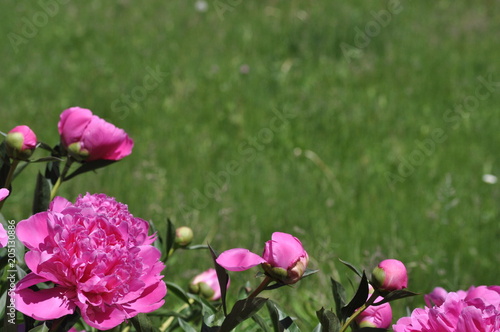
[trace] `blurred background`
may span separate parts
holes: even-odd
[[[315,310],[335,306],[329,292],[330,276],[347,282],[354,274],[338,262],[340,258],[370,271],[382,258],[396,258],[406,263],[410,274],[409,289],[424,294],[438,285],[452,291],[475,285],[498,284],[500,189],[496,176],[500,176],[500,2],[495,0],[418,2],[414,1],[273,1],[257,2],[237,0],[177,1],[77,1],[57,0],[20,1],[7,0],[0,2],[0,131],[6,132],[16,125],[26,124],[34,130],[39,140],[54,146],[58,141],[57,122],[63,109],[80,105],[128,132],[136,143],[131,156],[94,174],[86,173],[64,184],[58,193],[73,202],[79,194],[103,192],[127,204],[134,215],[154,222],[160,232],[165,230],[165,219],[194,228],[195,243],[209,243],[218,251],[241,246],[260,253],[273,231],[288,232],[301,239],[311,258],[310,267],[321,271],[290,288],[266,294],[280,301],[305,330],[315,325]],[[35,176],[45,165],[32,164],[15,180],[13,194],[2,211],[7,219],[23,220],[30,215]],[[165,271],[165,279],[185,286],[191,277],[212,265],[207,251],[184,251],[176,254]],[[247,279],[256,287],[255,270],[232,275],[232,298]],[[395,303],[395,320],[406,313],[406,309],[424,304],[421,296]]]

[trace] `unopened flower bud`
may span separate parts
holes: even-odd
[[[193,232],[191,228],[186,226],[182,226],[176,229],[176,231],[175,244],[180,247],[185,247],[191,243],[193,238]]]
[[[189,291],[194,294],[197,294],[209,300],[218,300],[221,296],[221,292],[220,287],[215,269],[211,268],[198,275],[193,279],[189,285]]]
[[[373,270],[372,275],[372,280],[373,287],[380,291],[385,292],[389,292],[403,289],[407,287],[408,279],[407,271],[405,265],[401,262],[397,260],[393,259],[388,259],[379,263],[379,265]]]
[[[69,145],[67,150],[68,150],[69,155],[71,155],[76,161],[80,162],[86,160],[89,156],[89,151],[83,148],[82,147],[82,143],[80,142],[76,142]]]
[[[22,125],[14,128],[7,134],[6,139],[7,152],[10,158],[25,160],[31,156],[33,151],[36,147],[37,143],[37,139],[35,134],[28,126]]]

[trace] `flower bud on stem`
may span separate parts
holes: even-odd
[[[366,302],[346,320],[346,321],[339,332],[344,332],[355,319],[359,314],[360,314],[367,308],[374,303],[378,296],[380,296],[379,291],[375,290]]]

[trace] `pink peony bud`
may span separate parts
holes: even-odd
[[[61,113],[58,128],[61,139],[61,143],[71,156],[80,161],[105,160],[119,160],[130,154],[134,144],[132,140],[123,129],[120,129],[93,114],[90,110],[78,107],[73,107],[65,110]]]
[[[216,269],[211,268],[193,278],[189,286],[190,293],[198,294],[202,296],[207,299],[214,301],[220,299],[221,295],[221,291],[216,272]],[[227,286],[229,288],[229,280]]]
[[[378,266],[373,270],[372,275],[372,283],[375,288],[380,291],[390,292],[403,289],[407,287],[408,279],[407,272],[404,264],[398,260],[392,259],[387,259],[380,262]]]
[[[185,247],[191,243],[193,238],[193,232],[191,228],[186,226],[182,226],[176,229],[175,244],[179,247]]]
[[[385,303],[377,306],[369,306],[362,312],[357,316],[355,320],[360,328],[366,327],[371,328],[376,328],[387,329],[391,325],[392,319],[392,311],[391,307],[389,303]],[[376,302],[382,301],[385,298],[381,297],[377,297]]]
[[[306,270],[308,264],[309,258],[299,239],[289,234],[285,233],[276,232],[272,234],[272,239],[266,242],[264,252],[262,257],[245,249],[237,248],[228,250],[222,253],[217,259],[217,263],[226,269],[232,271],[241,271],[246,270],[257,265],[262,264],[264,271],[275,280],[287,284],[293,284],[300,280]]]
[[[24,125],[20,126],[17,126],[10,131],[9,132],[6,137],[7,150],[8,154],[11,158],[24,160],[30,157],[37,144],[37,139],[35,134],[28,126]]]

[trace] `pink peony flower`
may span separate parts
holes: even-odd
[[[221,295],[221,291],[216,272],[216,269],[211,268],[194,277],[189,286],[189,288],[192,293],[199,294],[208,299],[214,301],[220,299]],[[229,281],[227,286],[229,287]]]
[[[5,229],[1,223],[0,224],[0,248],[6,247],[8,243],[8,235]]]
[[[384,291],[389,292],[406,288],[408,283],[408,277],[405,265],[398,260],[394,259],[386,259],[379,263],[377,267],[373,270],[372,275],[372,283],[375,288],[380,291]]]
[[[32,272],[18,282],[15,292],[16,309],[37,320],[51,320],[73,313],[77,308],[87,324],[98,329],[109,329],[138,314],[154,311],[163,305],[167,289],[160,274],[165,265],[159,261],[160,251],[151,245],[155,241],[155,236],[148,236],[149,224],[144,220],[134,217],[128,211],[127,206],[103,194],[88,195],[78,197],[74,205],[62,197],[57,197],[52,201],[48,211],[39,213],[19,222],[16,229],[19,240],[30,250],[25,255],[26,264]],[[51,281],[55,286],[34,291],[31,286]]]
[[[264,251],[262,257],[245,249],[237,248],[228,250],[220,254],[216,261],[221,266],[230,271],[241,271],[246,270],[261,264],[267,274],[277,281],[287,284],[293,284],[300,280],[306,269],[308,264],[309,258],[299,239],[289,234],[285,233],[276,232],[272,234],[272,239],[266,242]]]
[[[491,332],[500,331],[500,286],[480,286],[478,287],[471,287],[468,291],[448,292],[441,288],[437,288],[425,297],[427,305],[424,309],[416,309],[412,312],[410,317],[402,317],[393,327],[394,332],[432,332],[436,331],[455,332]]]
[[[37,138],[34,132],[29,127],[25,125],[15,127],[9,131],[6,137],[7,149],[9,156],[13,158],[24,159],[29,158],[36,147],[37,143]]]
[[[73,156],[80,160],[84,160],[88,161],[104,159],[105,160],[119,160],[130,154],[134,145],[133,141],[124,130],[118,128],[95,115],[89,110],[78,107],[73,107],[65,110],[61,113],[58,128],[62,144],[69,152]]]
[[[377,306],[369,306],[362,312],[356,317],[355,321],[361,328],[365,327],[387,329],[391,325],[392,319],[392,311],[391,307],[389,303],[385,303]],[[384,300],[384,298],[380,296],[376,298],[375,303]]]

